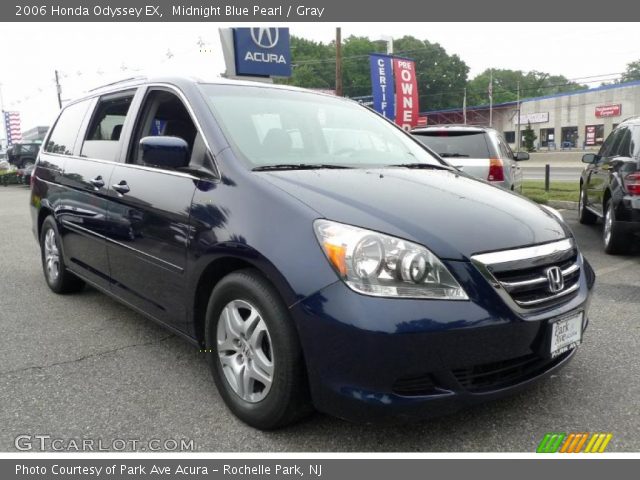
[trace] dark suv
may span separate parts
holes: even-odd
[[[582,224],[593,224],[601,217],[603,221],[603,242],[605,251],[610,254],[628,253],[637,242],[633,235],[640,233],[640,117],[634,117],[624,121],[608,136],[597,154],[585,154],[582,161],[588,164],[580,177],[579,218]]]
[[[34,164],[36,160],[39,151],[40,145],[39,143],[16,143],[7,149],[8,162],[14,165],[18,168],[22,169]]]
[[[65,106],[47,137],[33,174],[31,202],[34,232],[40,243],[44,277],[53,292],[68,293],[90,284],[198,345],[207,357],[220,394],[232,412],[258,428],[274,428],[296,420],[315,408],[345,418],[370,422],[378,417],[408,418],[439,414],[514,392],[557,370],[571,359],[586,327],[594,274],[558,213],[456,170],[400,128],[353,101],[289,87],[226,81],[211,83],[182,79],[136,79],[101,88]]]

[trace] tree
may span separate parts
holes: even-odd
[[[412,59],[416,62],[416,73],[421,111],[461,106],[469,68],[457,55],[450,55],[438,44],[410,36],[394,40],[394,54]],[[291,41],[293,72],[291,79],[278,79],[277,82],[309,88],[335,88],[335,42],[324,44],[292,36]],[[369,55],[386,51],[386,45],[382,42],[372,41],[366,37],[350,36],[343,41],[342,51],[343,59],[343,86],[345,95],[351,97],[371,95],[371,85]]]
[[[406,36],[394,41],[394,49],[397,55],[413,59],[416,63],[416,71],[420,104],[420,111],[439,109],[462,106],[469,68],[463,60],[457,55],[449,55],[440,44],[418,39],[411,36]]]
[[[620,83],[625,82],[640,80],[640,60],[628,63],[625,72],[621,75]]]
[[[332,89],[335,85],[335,52],[331,45],[321,43],[294,36],[290,39],[293,69],[292,76],[287,79],[277,79],[275,83],[280,83],[305,87],[310,88],[317,88]]]
[[[525,149],[529,152],[533,152],[535,149],[534,143],[537,138],[531,126],[530,122],[528,122],[527,126],[523,132],[524,140],[524,145]]]
[[[520,82],[520,98],[529,98],[589,88],[587,86],[570,81],[564,76],[535,71],[525,72],[520,70],[498,69],[491,70],[487,69],[469,82],[467,88],[469,105],[484,105],[489,103],[488,88],[493,75],[493,103],[511,102],[517,100],[517,92],[518,82]]]

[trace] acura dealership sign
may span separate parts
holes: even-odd
[[[291,77],[291,60],[289,32],[288,28],[260,28],[237,28],[233,29],[235,56],[235,65],[236,75],[257,76],[265,77],[274,76]]]

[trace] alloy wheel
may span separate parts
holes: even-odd
[[[613,224],[612,212],[609,206],[605,212],[604,225],[604,230],[603,234],[605,246],[610,244]]]
[[[45,265],[48,279],[52,283],[56,282],[60,274],[60,263],[59,252],[56,241],[56,234],[53,229],[49,229],[45,235],[44,248]]]
[[[233,300],[224,307],[220,315],[217,326],[217,352],[224,376],[231,389],[243,400],[250,403],[257,403],[264,399],[270,391],[274,377],[274,362],[271,338],[266,324],[260,312],[249,302],[242,300]]]

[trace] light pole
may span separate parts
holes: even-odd
[[[335,84],[335,90],[336,96],[343,96],[342,67],[342,55],[341,50],[342,46],[341,33],[341,28],[337,26],[336,31],[335,49],[336,57]]]
[[[0,138],[4,139],[4,141],[8,143],[7,141],[6,134],[6,129],[4,111],[4,107],[2,89],[2,85],[0,82],[0,114],[1,118],[0,125],[0,132],[3,136]],[[4,147],[3,146],[3,142],[1,140],[0,142],[0,148]]]
[[[393,53],[394,48],[393,37],[385,35],[382,35],[378,41],[382,41],[386,42],[387,47],[387,51],[385,52],[389,55],[392,55]]]

